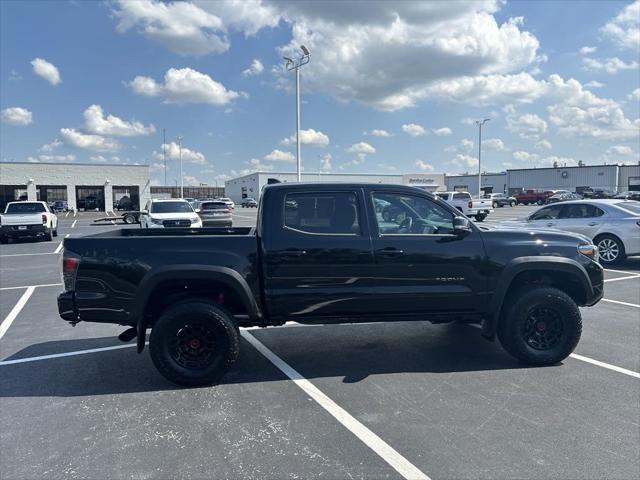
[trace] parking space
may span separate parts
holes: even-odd
[[[60,253],[54,253],[64,235],[85,235],[124,226],[94,226],[91,214],[61,217],[58,241],[34,243],[23,242],[0,246],[0,320],[5,331],[0,340],[0,439],[3,478],[309,478],[637,478],[640,468],[638,409],[640,397],[640,261],[636,258],[606,272],[605,301],[583,310],[583,337],[574,355],[559,366],[526,369],[498,346],[482,339],[476,327],[456,324],[434,325],[425,322],[244,329],[240,360],[219,387],[179,389],[155,372],[146,350],[138,356],[133,345],[116,340],[123,327],[83,323],[72,329],[57,316],[56,296],[60,288]],[[487,221],[525,217],[534,207],[499,208]],[[258,209],[235,208],[234,226],[254,226]],[[32,285],[46,285],[33,288],[21,309],[16,307]],[[12,311],[17,313],[5,329]]]

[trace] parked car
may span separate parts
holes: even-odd
[[[525,190],[525,191],[517,193],[514,196],[518,204],[530,205],[531,204],[543,205],[550,196],[554,195],[554,191],[547,191]]]
[[[624,191],[617,194],[612,198],[619,199],[624,199],[629,200],[640,201],[640,191]]]
[[[522,222],[503,222],[504,225],[517,225],[527,228],[533,228],[556,229],[581,234],[593,240],[594,244],[598,247],[600,262],[605,265],[609,265],[621,262],[629,255],[640,255],[640,202],[620,200],[604,199],[602,200],[587,200],[563,202],[547,206],[534,212]]]
[[[485,339],[498,338],[506,351],[521,361],[534,365],[556,364],[568,356],[580,341],[582,315],[578,307],[596,304],[603,296],[603,269],[597,262],[597,248],[584,236],[560,232],[494,228],[484,232],[452,206],[430,193],[408,186],[373,184],[324,184],[284,183],[265,186],[256,229],[251,227],[195,231],[188,229],[153,231],[127,229],[65,239],[63,261],[64,290],[57,299],[61,318],[75,325],[79,321],[114,323],[130,327],[119,335],[124,342],[137,338],[138,352],[144,349],[147,329],[151,329],[149,345],[152,362],[166,378],[180,385],[215,384],[238,358],[241,326],[278,326],[290,321],[311,324],[406,321],[481,322]],[[385,218],[376,206],[393,207],[393,216]]]
[[[202,228],[202,221],[188,201],[181,199],[152,199],[148,203],[146,208],[140,212],[140,220],[141,228],[174,228],[178,227],[187,228]]]
[[[449,192],[437,192],[437,196],[454,207],[468,217],[474,217],[478,222],[482,222],[489,214],[493,212],[492,203],[490,200],[481,199],[479,200],[473,200],[469,192],[463,192],[451,191]]]
[[[216,200],[224,202],[231,210],[234,210],[235,206],[235,203],[229,198],[225,197],[221,197]]]
[[[490,200],[493,208],[503,207],[507,205],[513,207],[517,205],[517,201],[514,196],[509,196],[504,193],[492,193],[483,196],[482,198],[485,199]]]
[[[557,193],[547,198],[546,203],[548,204],[576,200],[580,200],[583,198],[581,195],[574,193]]]
[[[203,227],[215,226],[228,227],[232,227],[232,213],[228,206],[225,202],[216,201],[201,202],[199,209],[196,210],[202,221]]]
[[[242,200],[241,204],[242,208],[253,208],[258,207],[258,203],[255,199],[251,197],[247,197]]]
[[[18,202],[9,202],[6,207],[4,212],[0,217],[0,243],[5,244],[11,239],[17,238],[30,237],[39,238],[50,242],[57,234],[58,218],[44,201],[20,201]]]
[[[609,199],[614,197],[615,193],[609,190],[598,188],[590,189],[583,190],[581,194],[582,194],[585,199]]]
[[[55,201],[53,210],[56,212],[66,212],[69,210],[68,203],[67,201]]]

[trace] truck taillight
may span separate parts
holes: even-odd
[[[42,214],[42,223],[45,224],[47,223],[47,216],[44,214]]]
[[[469,208],[471,209],[473,205],[471,200],[470,202],[469,200],[468,204],[468,208]]]
[[[75,286],[77,273],[80,262],[80,257],[73,253],[65,250],[63,255],[62,266],[62,277],[65,291],[75,291]]]

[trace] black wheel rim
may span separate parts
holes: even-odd
[[[214,331],[205,324],[201,323],[188,323],[179,328],[170,342],[169,351],[172,358],[177,364],[185,368],[192,369],[204,369],[211,365],[216,359],[219,353],[216,347],[216,337]]]
[[[546,307],[536,307],[530,311],[523,328],[523,338],[530,347],[536,350],[549,350],[555,348],[561,341],[564,329],[562,320],[560,315],[556,310]]]

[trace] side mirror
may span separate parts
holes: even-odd
[[[455,234],[459,236],[464,236],[470,233],[472,230],[469,219],[464,217],[458,216],[453,218],[453,229]]]

